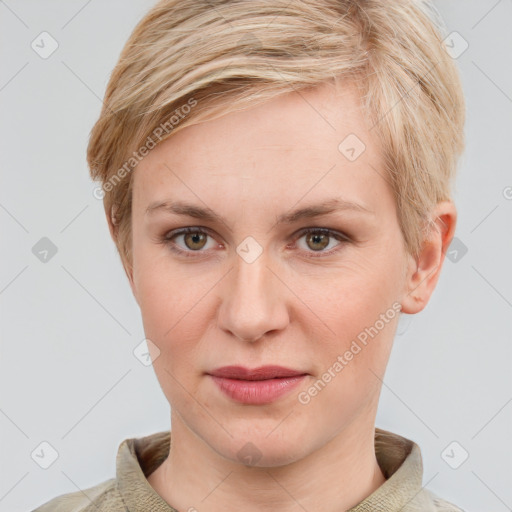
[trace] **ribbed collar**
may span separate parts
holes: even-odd
[[[377,461],[387,480],[369,496],[347,512],[388,512],[398,510],[405,512],[419,510],[430,510],[432,506],[427,494],[422,492],[422,481],[423,467],[420,449],[416,443],[391,432],[375,428],[375,450]],[[171,431],[163,431],[145,437],[125,439],[119,447],[116,461],[117,473],[117,485],[128,512],[179,512],[172,507],[155,491],[145,478],[163,462],[169,453]]]

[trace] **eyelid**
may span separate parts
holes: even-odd
[[[350,236],[345,233],[338,230],[332,228],[312,226],[300,229],[295,235],[295,238],[299,238],[305,234],[312,232],[318,232],[330,235],[335,238],[337,237],[348,241],[351,240]]]
[[[325,251],[306,251],[308,254],[307,258],[318,258],[331,256],[341,250],[340,246],[353,241],[347,234],[331,228],[310,226],[312,227],[301,228],[294,236],[294,243],[305,235],[312,233],[320,233],[328,235],[331,238],[335,238],[339,243],[335,247]]]
[[[201,258],[202,254],[206,254],[210,251],[204,251],[200,250],[196,251],[183,249],[177,246],[172,241],[173,238],[184,234],[200,232],[206,234],[216,240],[216,237],[209,228],[202,226],[190,226],[169,231],[157,240],[158,242],[168,246],[173,252],[189,257]],[[326,257],[338,251],[340,245],[353,241],[351,237],[345,233],[338,230],[321,226],[310,226],[298,230],[293,236],[293,244],[305,235],[312,233],[322,233],[338,240],[339,244],[333,248],[327,251],[318,251],[315,255],[315,251],[307,251],[310,255],[306,257]],[[217,241],[219,245],[221,243]]]
[[[188,227],[175,229],[166,233],[157,241],[165,245],[174,252],[187,257],[201,258],[203,254],[207,254],[207,251],[195,251],[183,249],[177,246],[172,240],[174,238],[181,235],[192,233],[203,233],[216,240],[216,238],[209,229],[203,226],[190,226]],[[172,236],[169,236],[170,232]]]

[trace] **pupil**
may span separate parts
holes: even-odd
[[[327,238],[325,234],[314,234],[310,236],[312,237],[313,244],[321,244],[321,247],[316,249],[321,249],[325,248],[327,244],[326,242],[326,238]],[[324,240],[322,244],[321,239],[324,238]]]
[[[201,244],[201,240],[204,236],[203,234],[199,233],[189,233],[186,238],[190,241],[192,246],[194,246],[194,244],[200,244],[199,248],[203,247],[202,246]],[[197,248],[197,246],[195,247],[190,247],[193,248]]]

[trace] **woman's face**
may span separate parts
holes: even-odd
[[[151,151],[135,170],[132,214],[133,234],[133,291],[140,306],[146,337],[160,350],[153,367],[171,407],[174,422],[179,420],[222,457],[239,462],[248,454],[255,465],[279,465],[306,457],[348,428],[373,428],[381,384],[398,321],[400,302],[406,293],[405,280],[406,257],[392,192],[384,177],[382,154],[364,120],[353,88],[337,93],[326,85],[306,91],[292,92],[254,108],[183,129]],[[254,382],[212,376],[216,369],[227,366],[240,366],[251,369],[275,364],[295,371],[301,376]],[[197,233],[178,233],[184,228],[193,228]],[[206,210],[211,217],[200,217],[199,210]]]

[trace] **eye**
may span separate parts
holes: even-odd
[[[205,248],[208,249],[219,245],[215,242],[211,243],[210,247],[207,247],[207,238],[211,236],[209,234],[205,228],[195,227],[188,227],[177,230],[165,235],[161,240],[161,242],[168,246],[172,251],[185,256],[194,256],[193,253],[206,252],[201,250]],[[175,242],[181,237],[185,248],[182,248]]]
[[[196,257],[203,253],[208,249],[219,247],[219,243],[213,240],[208,248],[208,237],[213,238],[209,233],[208,228],[196,227],[189,227],[176,230],[166,234],[158,240],[169,248],[170,250],[186,257]],[[350,237],[340,232],[327,228],[312,227],[301,230],[295,238],[296,241],[305,239],[306,246],[300,249],[307,253],[311,253],[306,257],[315,257],[328,256],[338,251],[343,244],[351,241]],[[337,240],[339,244],[332,245],[333,240]],[[176,242],[181,239],[183,246]],[[330,250],[324,250],[330,246]]]
[[[313,254],[308,255],[308,257],[317,257],[329,255],[338,251],[343,243],[349,242],[350,238],[342,233],[328,228],[306,228],[300,232],[297,240],[305,239],[306,248],[304,250]],[[333,240],[338,240],[339,243],[332,246]],[[329,250],[324,250],[330,246],[331,246]]]

